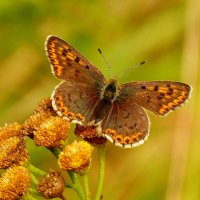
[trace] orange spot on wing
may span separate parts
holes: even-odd
[[[131,144],[132,142],[131,138],[129,136],[125,136],[124,138],[124,142],[122,143],[127,144]]]
[[[106,129],[105,132],[105,134],[110,135],[110,136],[115,137],[116,135],[116,131],[112,129]]]
[[[182,102],[178,99],[176,99],[173,101],[175,105],[178,105]]]
[[[61,101],[63,99],[61,95],[57,95],[55,98],[56,101]]]
[[[165,113],[169,112],[170,109],[171,108],[166,105],[162,105],[162,106],[159,111],[160,114],[167,114]]]
[[[131,138],[131,142],[132,144],[138,142],[138,139],[136,135],[132,135]]]
[[[66,116],[69,120],[73,120],[75,115],[76,114],[72,112],[68,112],[66,115]]]
[[[84,66],[84,62],[80,60],[79,63],[80,65]]]
[[[67,114],[67,108],[63,106],[63,107],[60,108],[60,110],[65,117]]]
[[[154,90],[154,86],[148,86],[147,89],[150,90]]]
[[[84,124],[85,120],[85,117],[79,113],[75,115],[75,119],[83,122]]]
[[[124,144],[123,137],[121,135],[117,135],[114,139],[113,137],[114,141],[120,142],[118,143],[123,144]]]
[[[170,102],[169,104],[168,102],[168,107],[173,108],[177,105],[172,102]]]
[[[54,49],[55,48],[55,44],[51,42],[49,45],[50,48]]]
[[[129,135],[123,136],[123,134],[118,133],[113,129],[106,129],[105,132],[105,134],[111,136],[113,140],[113,143],[119,143],[123,146],[130,144],[131,145],[140,141],[144,139],[145,137],[145,132],[140,131],[140,132],[135,133],[135,132]]]
[[[61,76],[62,75],[63,67],[58,65],[54,67],[55,72],[57,76]]]
[[[58,47],[59,53],[61,53],[62,52],[64,48],[62,47]]]
[[[57,55],[56,54],[52,52],[50,56],[51,58],[56,59],[57,57]]]
[[[74,61],[74,56],[71,56],[67,54],[67,58],[70,60]]]

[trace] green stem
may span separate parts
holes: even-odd
[[[30,194],[28,194],[27,197],[27,199],[32,200],[38,200]],[[26,199],[26,198],[25,197],[25,199]]]
[[[65,182],[65,186],[68,188],[76,189],[74,188],[76,187],[73,183],[69,183]]]
[[[29,187],[28,199],[33,200],[35,200],[41,197],[41,194],[36,191],[36,189],[30,188]],[[25,197],[25,199],[26,199],[26,198]]]
[[[77,174],[71,171],[68,171],[68,173],[71,179],[75,186],[74,188],[81,199],[85,199],[85,194],[83,189],[81,185],[80,184]]]
[[[57,148],[48,148],[48,150],[49,150],[53,153],[56,158],[58,158],[61,151]]]
[[[34,174],[41,175],[42,176],[46,175],[46,172],[45,172],[38,168],[33,165],[34,164],[29,163],[28,166],[29,171],[33,173]]]
[[[102,196],[103,185],[105,170],[105,146],[101,146],[98,148],[99,152],[99,174],[98,185],[96,194],[95,199],[96,200],[100,200]]]
[[[32,182],[36,185],[39,183],[38,179],[32,174],[31,173],[31,178]]]
[[[83,178],[84,189],[86,197],[86,200],[90,200],[90,194],[88,180],[88,176],[89,175],[85,174],[81,177]]]

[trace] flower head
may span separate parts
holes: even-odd
[[[93,149],[93,147],[88,143],[84,141],[75,141],[71,144],[66,146],[59,156],[58,163],[61,169],[66,170],[71,170],[77,173],[85,173],[89,167],[90,165],[91,160],[91,156]]]
[[[23,135],[22,132],[22,125],[19,124],[15,122],[16,123],[7,124],[3,127],[1,128],[0,126],[0,141],[2,141],[13,136],[19,136]]]
[[[22,196],[27,193],[30,183],[30,175],[28,171],[25,167],[15,165],[7,170],[4,174],[3,172],[1,179],[0,177],[0,199],[3,200],[16,200],[21,199]]]
[[[59,147],[63,141],[67,139],[68,131],[70,127],[70,123],[66,120],[57,116],[53,116],[48,118],[40,124],[36,131],[34,131],[34,140],[36,145],[48,147],[48,148]]]
[[[55,116],[57,116],[56,112],[54,111],[52,106],[51,104],[51,100],[49,99],[43,99],[39,104],[37,108],[36,108],[34,112],[25,122],[23,126],[24,132],[24,134],[28,135],[29,137],[33,137],[34,132],[40,125],[42,123],[47,119],[50,117]]]
[[[60,117],[58,117],[51,104],[52,103],[50,99],[45,99],[40,102],[38,106],[35,110],[34,114],[29,117],[25,122],[23,126],[23,130],[25,134],[32,138],[34,138],[35,144],[39,146],[44,146],[50,148],[56,147],[60,147],[60,146],[62,142],[63,141],[67,139],[67,134],[70,127],[70,123],[66,120]]]
[[[0,142],[0,168],[7,168],[14,164],[18,164],[17,165],[28,160],[29,156],[26,147],[25,139],[22,137],[17,136],[13,136]]]

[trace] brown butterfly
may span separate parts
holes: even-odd
[[[58,115],[63,117],[72,122],[83,124],[91,123],[100,124],[100,134],[116,145],[122,147],[129,148],[137,146],[143,143],[148,137],[150,124],[147,113],[145,112],[144,108],[149,110],[158,115],[162,115],[163,116],[176,109],[188,100],[191,92],[191,86],[185,83],[170,81],[133,82],[126,83],[120,85],[116,79],[106,80],[103,74],[90,62],[71,46],[60,38],[53,36],[49,36],[46,41],[46,52],[51,64],[54,75],[63,81],[55,89],[52,95],[52,104]]]

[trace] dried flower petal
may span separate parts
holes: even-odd
[[[19,164],[20,162],[24,162],[28,160],[29,156],[28,157],[28,152],[26,148],[25,139],[21,137],[15,136],[14,136],[0,142],[0,168],[7,168],[14,164]]]
[[[5,124],[5,126],[1,128],[0,126],[0,142],[4,140],[13,136],[18,136],[22,135],[22,125],[21,125],[17,123],[13,123],[9,124]]]
[[[43,122],[40,125],[34,133],[34,140],[36,145],[48,147],[49,148],[58,147],[60,146],[62,141],[67,139],[67,137],[68,131],[70,127],[70,123],[66,120],[62,118],[58,117],[50,117]]]
[[[28,171],[25,167],[19,166],[14,166],[10,168],[9,168],[6,172],[2,174],[2,178],[0,178],[0,199],[3,200],[16,200],[21,199],[22,196],[27,193],[29,187],[30,181],[30,175]]]
[[[41,179],[37,187],[37,191],[40,192],[43,197],[47,198],[51,198],[62,197],[62,192],[63,194],[65,184],[64,179],[60,173],[55,171],[52,171]]]
[[[85,173],[90,165],[91,160],[91,156],[93,148],[90,144],[84,141],[80,141],[78,142],[76,141],[71,144],[66,146],[63,151],[64,152],[61,152],[59,156],[58,163],[61,169],[66,170],[71,170],[77,173]]]
[[[75,131],[74,131],[77,136],[80,137],[85,140],[91,144],[95,146],[97,145],[101,145],[106,143],[107,139],[105,137],[101,136],[98,135],[97,131],[97,127],[93,125],[94,126],[86,126],[78,125],[77,123],[76,127]]]

